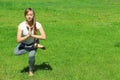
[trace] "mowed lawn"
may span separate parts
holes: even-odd
[[[68,0],[28,0],[30,1],[22,0],[0,0],[0,80],[120,80],[120,0],[72,0],[74,1]],[[48,38],[44,41],[41,41],[41,44],[44,44],[48,49],[44,51],[40,49],[37,52],[36,56],[36,60],[34,72],[34,76],[32,77],[28,76],[28,53],[20,56],[15,56],[13,53],[14,48],[17,46],[16,37],[18,24],[24,20],[24,10],[29,7],[35,8],[36,16],[36,20],[42,24]]]

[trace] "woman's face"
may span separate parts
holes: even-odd
[[[34,16],[34,15],[33,11],[28,11],[28,12],[25,17],[27,18],[25,19],[29,22],[33,20]]]

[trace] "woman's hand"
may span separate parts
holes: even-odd
[[[28,33],[29,37],[32,35],[32,28],[29,27]]]

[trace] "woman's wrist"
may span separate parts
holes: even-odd
[[[26,35],[26,38],[29,38],[30,36],[30,34]]]
[[[34,37],[34,34],[32,34],[31,37]]]

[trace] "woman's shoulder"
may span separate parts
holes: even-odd
[[[41,23],[37,21],[36,20],[36,24],[41,25]]]
[[[23,26],[26,26],[26,21],[24,21],[22,22],[17,26],[21,29],[25,27]]]
[[[26,21],[24,21],[19,24],[20,25],[26,25]]]
[[[41,28],[42,27],[41,23],[36,21],[36,25],[37,29]]]

